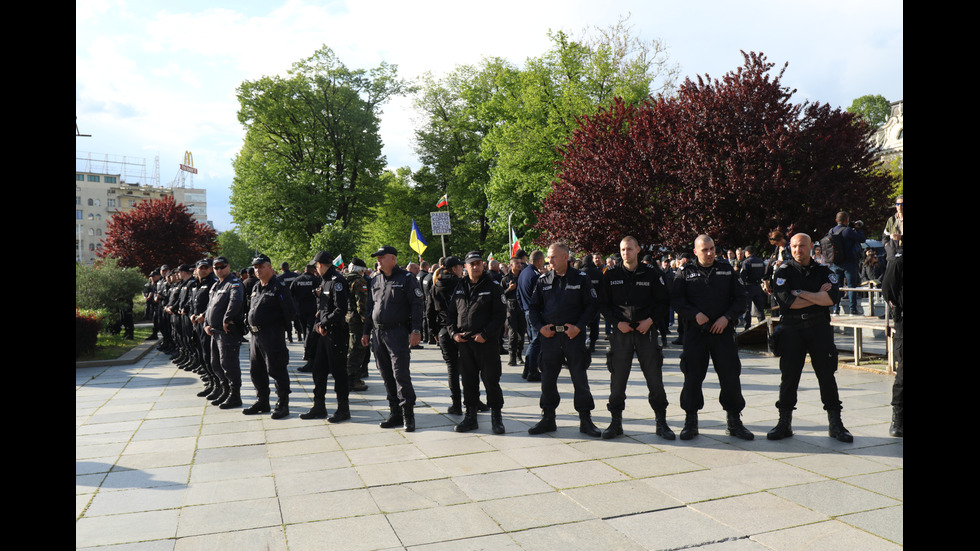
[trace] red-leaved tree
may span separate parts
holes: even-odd
[[[698,234],[706,233],[726,247],[763,243],[769,230],[780,227],[807,232],[816,240],[833,225],[836,211],[846,210],[878,227],[887,218],[891,179],[878,167],[869,137],[871,130],[863,121],[846,112],[819,104],[792,104],[793,91],[779,85],[784,68],[775,77],[769,73],[773,67],[762,54],[744,54],[745,65],[717,80],[688,78],[674,97],[648,101],[641,105],[626,105],[620,100],[591,117],[584,117],[562,153],[558,178],[538,217],[543,242],[562,238],[577,249],[605,251],[615,247],[622,236],[633,235],[645,244],[688,249]]]
[[[184,205],[176,203],[173,197],[168,196],[158,200],[148,200],[140,202],[131,211],[118,213],[108,220],[100,257],[115,257],[123,267],[136,267],[146,274],[163,264],[192,263],[218,251],[217,234],[210,226],[194,221]]]

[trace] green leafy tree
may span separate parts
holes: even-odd
[[[371,70],[349,69],[325,46],[308,59],[295,63],[286,77],[272,76],[243,82],[237,93],[240,104],[239,119],[247,131],[242,149],[234,160],[235,176],[230,200],[233,219],[249,242],[273,258],[298,262],[311,256],[310,243],[328,225],[347,230],[369,214],[381,195],[381,175],[385,165],[378,128],[382,105],[393,96],[410,91],[408,83],[398,78],[396,66],[383,63]]]
[[[428,246],[424,252],[423,259],[432,262],[441,257],[441,244],[437,237],[431,235],[431,224],[429,214],[434,208],[441,194],[427,184],[415,181],[415,176],[408,167],[404,167],[393,171],[386,171],[382,177],[385,186],[383,200],[375,207],[373,215],[364,229],[365,236],[363,244],[358,250],[358,256],[365,258],[381,246],[388,245],[395,247],[399,253],[399,263],[404,266],[408,261],[418,261],[418,255],[409,245],[413,218],[417,224]],[[447,250],[450,243],[447,238]],[[457,255],[459,250],[453,249]]]
[[[891,114],[891,104],[886,98],[880,95],[865,95],[856,99],[852,102],[851,106],[847,108],[847,112],[861,116],[872,128],[877,128],[886,122]]]
[[[257,251],[246,242],[239,233],[233,230],[229,230],[219,234],[217,239],[220,247],[220,255],[228,259],[232,269],[239,270],[249,266]]]
[[[550,193],[560,155],[559,148],[568,141],[579,117],[593,113],[619,96],[633,103],[645,100],[651,93],[668,93],[676,84],[677,68],[668,62],[664,46],[659,41],[645,42],[634,37],[625,20],[607,29],[589,29],[577,40],[562,32],[550,33],[552,47],[540,57],[528,59],[522,69],[495,58],[487,58],[475,66],[462,66],[443,81],[425,81],[417,107],[426,120],[416,135],[422,167],[415,179],[431,179],[456,193],[449,193],[455,229],[461,226],[477,230],[477,248],[503,251],[509,239],[508,224],[511,220],[522,240],[528,241],[539,233],[533,226],[542,200]]]
[[[436,80],[430,75],[424,76],[420,92],[415,99],[415,108],[425,116],[415,134],[416,149],[423,166],[412,178],[423,188],[434,190],[429,207],[433,207],[443,194],[448,196],[448,209],[453,223],[451,236],[447,236],[447,249],[458,254],[460,250],[482,249],[486,244],[491,228],[487,190],[494,159],[485,157],[481,151],[488,133],[499,118],[493,111],[491,101],[494,95],[501,92],[501,84],[516,73],[516,69],[500,58],[485,58],[476,66],[460,66],[441,80]]]

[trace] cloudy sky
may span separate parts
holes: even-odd
[[[76,137],[76,158],[145,160],[149,177],[158,158],[161,185],[176,180],[185,151],[191,151],[197,171],[193,186],[208,190],[208,217],[219,231],[235,228],[228,210],[233,158],[241,146],[244,132],[237,120],[236,86],[265,75],[285,75],[290,66],[327,44],[349,68],[373,68],[383,61],[398,65],[400,77],[412,78],[429,71],[439,76],[462,64],[475,64],[484,56],[504,57],[517,65],[548,50],[548,32],[560,30],[579,36],[587,26],[606,28],[628,14],[633,34],[645,40],[661,39],[684,77],[719,77],[743,63],[740,50],[762,52],[779,67],[789,62],[782,84],[797,90],[794,101],[820,102],[844,109],[859,96],[879,93],[891,101],[903,100],[903,2],[896,0],[839,1],[781,0],[624,1],[536,0],[477,2],[462,0],[383,0],[183,1],[76,0],[76,123],[79,132],[92,137]],[[385,105],[381,129],[388,166],[420,168],[412,150],[413,113],[409,97]]]

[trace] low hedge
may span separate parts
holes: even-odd
[[[89,353],[95,350],[99,332],[102,325],[102,316],[98,311],[82,310],[76,307],[76,359],[82,354]]]

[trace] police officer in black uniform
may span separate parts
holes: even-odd
[[[509,332],[508,343],[509,357],[508,366],[515,366],[523,362],[523,355],[524,337],[527,329],[526,318],[517,296],[517,283],[520,272],[524,269],[524,263],[519,259],[515,257],[510,260],[510,270],[501,280],[500,285],[506,300],[507,308],[507,317],[506,322]]]
[[[160,332],[160,341],[157,346],[157,349],[165,353],[169,354],[172,347],[169,317],[165,310],[168,302],[170,286],[170,270],[164,264],[161,268],[161,278],[157,283],[156,292],[154,299],[156,306],[156,310],[155,314]]]
[[[442,268],[438,269],[434,275],[435,280],[430,292],[429,299],[426,306],[426,316],[429,321],[430,330],[436,332],[438,344],[447,367],[447,379],[450,392],[451,404],[446,413],[453,415],[462,415],[462,393],[460,379],[458,346],[449,333],[449,305],[456,287],[463,276],[463,263],[458,257],[450,256],[443,259]]]
[[[735,323],[745,308],[745,291],[731,265],[725,260],[716,258],[714,240],[706,234],[695,239],[695,259],[684,264],[674,281],[671,293],[671,303],[684,327],[680,365],[684,378],[680,405],[686,413],[685,425],[680,435],[681,440],[689,440],[698,434],[698,411],[704,407],[702,384],[707,373],[709,356],[718,375],[721,388],[720,403],[727,413],[727,434],[750,441],[755,437],[741,422],[740,415],[745,406],[740,384],[740,363],[735,337]]]
[[[212,372],[217,379],[216,392],[208,396],[212,403],[222,409],[229,409],[242,406],[240,391],[242,382],[239,353],[244,331],[245,302],[243,285],[239,278],[231,269],[227,259],[220,255],[213,262],[214,271],[218,281],[210,289],[204,321],[204,328],[206,333],[211,336],[211,358]],[[230,391],[222,402],[214,403],[221,395],[222,387],[227,387]]]
[[[159,329],[157,323],[155,295],[157,284],[160,278],[159,269],[154,269],[151,273],[147,281],[144,286],[143,292],[145,311],[144,318],[152,322],[152,334],[146,340],[158,340],[158,335]]]
[[[626,388],[634,354],[637,356],[648,388],[648,400],[656,415],[656,434],[671,441],[676,437],[666,422],[667,395],[664,388],[662,370],[663,356],[658,339],[657,320],[662,320],[669,305],[669,296],[662,273],[655,265],[638,262],[639,246],[637,239],[629,235],[621,240],[620,247],[623,263],[603,273],[600,308],[604,318],[612,324],[607,362],[610,373],[610,395],[608,407],[613,420],[601,436],[606,439],[622,435],[622,413],[625,408]]]
[[[346,319],[349,332],[348,347],[347,368],[350,390],[360,392],[368,389],[367,385],[363,382],[361,370],[362,366],[366,365],[369,349],[361,343],[364,320],[368,313],[366,309],[368,290],[368,281],[363,274],[366,272],[366,266],[363,260],[356,257],[352,259],[347,273],[343,275],[347,281],[350,294],[349,308]]]
[[[748,329],[751,325],[752,310],[754,305],[758,313],[760,322],[765,320],[765,313],[766,297],[762,288],[762,283],[765,276],[766,268],[765,262],[757,256],[754,247],[748,246],[744,248],[745,258],[740,267],[739,276],[746,291],[746,308],[744,314],[744,328]]]
[[[333,423],[340,422],[351,418],[349,407],[349,383],[347,367],[347,349],[349,334],[346,319],[350,299],[347,281],[332,263],[332,258],[327,251],[321,251],[314,257],[315,269],[321,280],[316,321],[313,327],[313,333],[315,340],[313,369],[314,389],[314,406],[306,413],[301,415],[301,419],[327,418],[325,403],[326,388],[329,376],[333,375],[338,410],[327,420]]]
[[[819,264],[811,258],[812,242],[808,234],[798,233],[792,236],[789,247],[792,258],[786,259],[773,273],[773,293],[780,307],[781,334],[778,349],[781,378],[779,397],[776,406],[779,412],[779,423],[766,435],[770,441],[792,436],[791,420],[797,401],[797,392],[807,353],[810,358],[819,385],[821,400],[828,415],[830,436],[842,442],[853,442],[853,437],[843,425],[841,419],[842,406],[835,377],[838,363],[838,355],[830,322],[830,309],[840,302],[838,277],[829,267]]]
[[[903,437],[904,431],[904,288],[904,255],[903,241],[893,244],[899,246],[893,258],[888,261],[885,274],[882,281],[882,295],[892,308],[894,323],[893,345],[895,361],[895,376],[892,387],[892,421],[889,428],[889,435],[897,437]]]
[[[367,307],[370,314],[365,320],[361,344],[371,343],[376,363],[384,381],[390,410],[388,418],[379,425],[383,428],[391,428],[404,425],[406,432],[415,431],[414,408],[416,397],[410,374],[410,349],[420,344],[423,309],[423,297],[416,278],[411,273],[397,266],[397,250],[390,246],[383,246],[370,256],[377,258],[380,270],[371,278]]]
[[[300,372],[312,372],[315,349],[313,345],[316,339],[313,327],[316,321],[318,300],[316,293],[320,289],[321,279],[316,273],[315,263],[311,261],[303,273],[293,280],[289,287],[292,296],[297,307],[297,323],[301,338],[304,342],[304,352],[303,359],[307,363],[296,370]]]
[[[601,282],[603,271],[594,263],[592,255],[586,254],[583,261],[584,263],[582,271],[588,275],[591,279],[593,288],[600,294],[602,289]],[[590,353],[595,353],[596,347],[599,334],[599,317],[600,313],[598,309],[594,318],[589,324],[588,331],[588,347]]]
[[[290,270],[288,262],[281,262],[281,273],[277,275],[277,277],[286,289],[290,289],[292,283],[300,274]],[[286,328],[286,335],[290,343],[293,343],[292,332],[295,325],[297,336],[301,339],[303,338],[299,336],[300,330],[300,324],[298,316]]]
[[[180,369],[185,369],[191,358],[191,350],[188,340],[188,325],[183,311],[187,300],[187,288],[192,282],[193,267],[185,263],[178,267],[178,273],[179,281],[172,289],[170,298],[168,303],[167,310],[171,316],[171,322],[174,334],[174,340],[177,350],[172,359]]]
[[[455,428],[455,432],[466,432],[478,428],[477,413],[480,406],[480,382],[482,379],[487,395],[487,404],[491,410],[491,429],[496,434],[504,433],[501,412],[503,404],[503,394],[500,387],[501,363],[497,351],[506,316],[505,302],[498,282],[486,271],[480,251],[471,251],[464,259],[468,274],[458,282],[448,304],[448,333],[458,347],[460,371],[463,385],[465,417]]]
[[[540,405],[543,412],[541,421],[529,429],[529,434],[539,434],[557,430],[555,413],[561,399],[556,385],[563,358],[567,359],[568,367],[574,389],[574,406],[580,417],[580,432],[591,436],[600,437],[601,433],[591,420],[591,411],[595,406],[588,382],[587,371],[589,360],[585,340],[585,331],[595,315],[597,307],[597,295],[591,284],[591,280],[585,273],[571,268],[569,264],[569,250],[566,245],[555,243],[549,247],[548,255],[552,270],[538,276],[530,301],[528,312],[532,330],[540,334],[541,395]]]
[[[210,358],[211,350],[211,337],[204,330],[204,319],[209,299],[209,293],[212,286],[218,281],[213,272],[211,259],[202,259],[197,264],[198,284],[191,298],[191,306],[190,319],[195,335],[195,340],[201,360],[199,372],[205,384],[205,389],[198,393],[199,398],[210,395],[217,383],[217,379],[212,370]]]
[[[252,262],[257,280],[250,299],[247,320],[252,336],[250,340],[250,378],[257,393],[257,402],[242,411],[247,415],[271,412],[269,378],[274,379],[278,401],[272,414],[272,419],[279,419],[289,415],[288,405],[290,390],[289,374],[286,368],[289,360],[289,353],[286,345],[285,330],[295,317],[295,307],[291,295],[275,275],[268,256],[260,253]]]
[[[316,275],[315,264],[311,261],[305,268],[304,272],[293,279],[289,286],[297,307],[297,328],[300,340],[305,340],[309,335],[316,318],[317,308],[317,302],[314,290],[320,286],[320,278]]]

